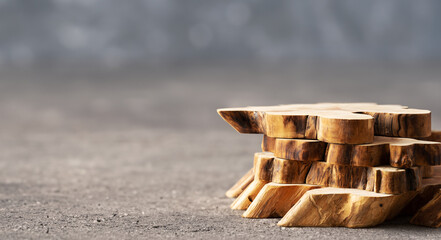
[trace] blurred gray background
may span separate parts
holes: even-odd
[[[330,1],[236,1],[154,0],[141,1],[61,0],[47,1],[1,0],[0,5],[0,214],[0,239],[35,238],[56,239],[187,238],[210,239],[249,238],[296,238],[397,239],[415,238],[440,239],[440,230],[408,225],[406,217],[369,229],[320,228],[296,228],[282,229],[276,226],[277,219],[252,220],[240,218],[240,213],[227,208],[232,200],[225,197],[224,192],[251,167],[253,153],[259,150],[260,135],[239,135],[217,115],[216,108],[255,105],[326,102],[376,102],[386,104],[397,104],[432,110],[432,127],[441,130],[441,2],[436,0]]]
[[[79,64],[92,63],[113,67],[140,62],[144,64],[194,63],[239,61],[267,63],[277,63],[295,60],[394,61],[416,61],[439,60],[441,56],[441,13],[441,2],[436,0],[425,0],[417,1],[405,0],[343,1],[339,0],[323,1],[318,0],[304,1],[253,1],[147,0],[118,1],[114,0],[54,0],[50,1],[2,0],[0,4],[0,64],[5,65],[31,65],[40,63],[57,64]]]

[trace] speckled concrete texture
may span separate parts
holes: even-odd
[[[232,201],[224,196],[225,191],[251,167],[254,152],[259,151],[260,135],[239,135],[216,115],[216,108],[232,106],[333,101],[372,101],[387,104],[401,104],[433,110],[433,127],[441,129],[441,109],[441,68],[436,64],[420,66],[326,66],[305,64],[292,67],[213,67],[98,71],[82,70],[61,70],[53,71],[37,69],[31,71],[9,70],[0,72],[0,239],[166,239],[170,238],[199,239],[441,239],[441,230],[408,225],[406,219],[398,219],[374,228],[362,229],[332,228],[281,228],[276,226],[278,219],[241,219],[241,212],[228,209]]]

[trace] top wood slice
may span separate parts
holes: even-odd
[[[258,107],[230,108],[218,109],[220,116],[240,133],[262,133],[270,137],[285,138],[297,138],[316,139],[329,143],[352,144],[372,143],[374,135],[421,138],[430,136],[431,132],[431,112],[427,110],[409,109],[405,106],[395,105],[379,105],[372,103],[349,103],[345,104],[337,103],[321,103],[317,104],[301,104]]]

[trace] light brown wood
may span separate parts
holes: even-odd
[[[275,151],[275,144],[276,138],[269,137],[265,135],[264,135],[262,140],[261,147],[262,151],[265,152],[270,152],[274,153]]]
[[[284,139],[276,138],[275,141],[274,154],[276,157],[290,160],[305,161],[317,161],[325,159],[324,158],[327,143],[316,140],[304,139]]]
[[[270,137],[287,138],[298,138],[317,139],[331,143],[354,144],[372,143],[374,134],[386,136],[407,137],[428,137],[431,133],[431,111],[415,109],[408,109],[404,106],[392,105],[378,105],[370,103],[345,104],[331,103],[322,103],[320,104],[301,104],[260,107],[230,108],[218,109],[218,112],[224,120],[240,133],[263,133]]]
[[[271,181],[272,177],[274,156],[273,153],[265,152],[259,152],[254,154],[254,167],[253,165],[254,179],[246,188],[235,200],[231,205],[231,209],[242,210],[246,210],[256,196],[265,184]]]
[[[226,196],[230,198],[237,198],[248,186],[254,179],[254,175],[253,168],[252,168],[240,179],[226,192]]]
[[[284,227],[303,226],[328,227],[335,227],[339,226],[352,228],[359,227],[369,227],[374,226],[394,217],[402,210],[417,192],[410,192],[398,195],[375,193],[363,190],[339,188],[321,188],[307,191],[301,198],[286,214],[277,224]]]
[[[321,187],[316,185],[302,184],[281,184],[272,182],[265,185],[258,194],[254,200],[242,216],[246,218],[260,218],[279,217],[283,217],[294,204],[308,191],[312,189],[320,188]]]
[[[374,166],[390,164],[391,166],[401,168],[407,168],[415,166],[426,166],[441,165],[441,143],[437,142],[427,141],[408,138],[397,138],[376,136],[373,143],[368,144],[354,145],[329,144],[326,153],[326,162],[333,164],[345,165],[364,166]]]
[[[265,149],[274,152],[276,157],[292,160],[305,161],[313,161],[324,160],[330,164],[360,166],[372,166],[389,165],[400,168],[407,168],[415,166],[432,166],[441,164],[441,143],[437,142],[420,140],[408,138],[397,138],[376,136],[373,143],[356,145],[342,144],[327,144],[318,140],[298,139],[283,139],[264,136],[262,143]]]
[[[441,189],[438,189],[438,190],[431,200],[428,203],[418,210],[418,212],[414,215],[410,221],[410,223],[418,225],[426,226],[431,227],[441,227]]]
[[[298,161],[292,160],[288,160],[279,158],[275,158],[273,164],[273,169],[272,182],[284,184],[294,184],[305,183],[306,176],[308,173],[311,166],[311,162]]]
[[[398,194],[416,190],[421,187],[422,174],[418,166],[406,169],[399,169],[387,166],[373,167],[348,166],[342,165],[329,164],[325,162],[313,162],[306,179],[306,183],[316,185],[331,187],[360,189],[379,193]]]

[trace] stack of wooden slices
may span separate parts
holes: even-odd
[[[322,103],[318,104],[301,104],[260,107],[228,108],[217,110],[221,117],[240,133],[256,133],[263,134],[262,151],[254,154],[254,166],[225,195],[235,199],[230,208],[244,211],[243,218],[258,218],[281,217],[278,226],[322,226],[368,227],[376,225],[400,215],[412,216],[410,223],[433,227],[441,227],[441,197],[441,167],[437,167],[441,162],[441,132],[431,132],[431,112],[427,110],[413,109],[398,105],[379,105],[372,103]]]

